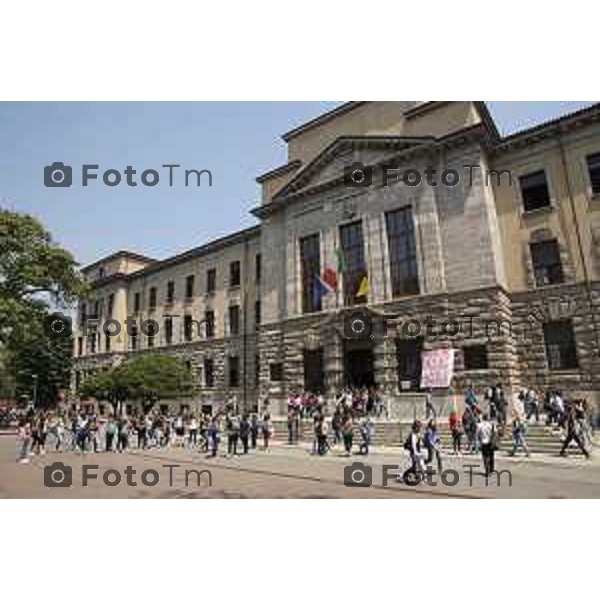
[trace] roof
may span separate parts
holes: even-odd
[[[218,251],[225,247],[242,242],[259,235],[260,231],[260,226],[254,226],[227,235],[202,245],[183,252],[163,260],[155,261],[148,266],[134,272],[129,275],[130,279],[144,276],[170,266],[178,264],[185,261]]]
[[[105,262],[122,258],[130,258],[142,262],[151,263],[157,260],[138,253],[125,250],[120,250],[108,255],[89,264],[80,269],[84,273],[97,267],[101,264]]]
[[[365,101],[350,101],[352,102],[347,102],[313,119],[308,121],[284,134],[281,138],[287,142],[294,137],[306,131],[353,110],[361,106],[367,102]]]

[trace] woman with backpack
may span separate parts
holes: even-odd
[[[424,470],[422,462],[421,449],[421,439],[420,435],[421,429],[421,421],[415,420],[411,428],[411,431],[404,443],[404,449],[409,452],[410,465],[399,478],[399,481],[403,482],[408,485],[415,486],[419,484],[424,479]]]
[[[353,442],[353,433],[354,425],[353,421],[352,416],[348,413],[344,418],[342,422],[342,428],[341,426],[343,440],[345,451],[347,456],[350,456],[351,454]]]

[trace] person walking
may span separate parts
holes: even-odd
[[[526,441],[526,426],[519,414],[515,409],[512,416],[512,432],[513,446],[510,455],[514,457],[521,446],[528,458],[530,454]]]
[[[411,426],[411,430],[403,445],[404,449],[409,453],[410,465],[402,474],[397,477],[399,481],[411,486],[416,486],[423,480],[424,474],[424,470],[422,462],[421,449],[421,421],[415,420]]]
[[[425,418],[428,422],[431,419],[435,420],[437,416],[435,407],[433,403],[432,397],[432,393],[431,388],[428,388],[425,399]]]
[[[490,421],[487,413],[483,413],[481,422],[477,426],[477,439],[480,446],[484,467],[485,476],[488,477],[491,472],[495,470],[495,454],[497,443],[497,431],[495,425]]]
[[[198,420],[195,414],[192,414],[191,418],[189,419],[189,423],[188,427],[189,431],[188,440],[188,445],[192,448],[196,448],[198,441]]]
[[[361,422],[360,426],[361,442],[359,449],[360,454],[368,455],[372,439],[374,426],[372,420],[368,414]]]
[[[565,456],[568,447],[572,441],[575,441],[577,445],[586,458],[589,459],[590,455],[586,447],[583,439],[581,423],[576,417],[576,412],[573,407],[570,407],[565,416],[565,422],[567,434],[560,452],[560,456]]]

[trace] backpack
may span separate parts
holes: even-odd
[[[403,447],[405,450],[412,451],[412,434],[409,434],[406,439],[403,445]]]

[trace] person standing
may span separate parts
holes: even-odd
[[[251,427],[248,415],[244,413],[241,420],[240,425],[240,439],[242,443],[243,453],[248,455],[249,445],[250,427]]]
[[[257,446],[257,440],[259,432],[258,418],[255,412],[251,415],[250,426],[250,430],[251,448],[254,450]]]
[[[113,445],[115,437],[117,433],[117,424],[113,416],[111,415],[108,420],[105,430],[105,451],[109,452],[113,451]]]
[[[453,450],[454,454],[461,455],[461,443],[463,431],[461,421],[457,415],[456,411],[452,411],[449,417],[449,427],[451,434],[453,446]]]
[[[264,452],[269,452],[269,443],[271,438],[273,434],[273,426],[271,422],[270,414],[268,412],[263,415],[262,422],[263,447]]]
[[[347,456],[351,456],[352,447],[353,443],[353,431],[354,425],[353,420],[349,412],[343,419],[341,428],[343,441],[345,450]]]
[[[439,473],[442,473],[442,462],[440,450],[440,438],[435,421],[432,418],[429,422],[426,428],[424,439],[425,446],[427,450],[427,457],[424,464],[431,464],[435,458]]]
[[[208,425],[207,434],[207,449],[212,457],[216,457],[218,451],[219,441],[219,431],[217,417],[213,417]]]
[[[30,460],[29,458],[32,441],[32,432],[31,423],[25,419],[22,419],[19,423],[17,432],[19,445],[19,462],[22,464],[27,464]]]
[[[237,446],[239,437],[240,427],[239,417],[235,413],[231,413],[227,418],[226,425],[228,441],[228,450],[227,452],[228,456],[232,456],[237,455]]]
[[[432,398],[432,393],[431,388],[428,388],[425,399],[425,418],[428,422],[431,419],[435,420],[437,415],[436,414],[435,406],[434,406]]]
[[[513,447],[510,455],[515,456],[519,447],[522,447],[528,458],[530,455],[526,441],[525,434],[526,436],[526,425],[521,419],[521,418],[517,410],[513,411],[512,424],[512,431]]]
[[[497,433],[496,428],[490,420],[488,414],[484,413],[481,421],[477,426],[477,437],[481,450],[484,466],[484,470],[486,477],[493,471],[495,470],[495,458],[494,454],[496,449],[497,441]]]
[[[198,439],[198,420],[195,414],[192,414],[189,421],[189,430],[188,445],[193,448],[197,447]]]

